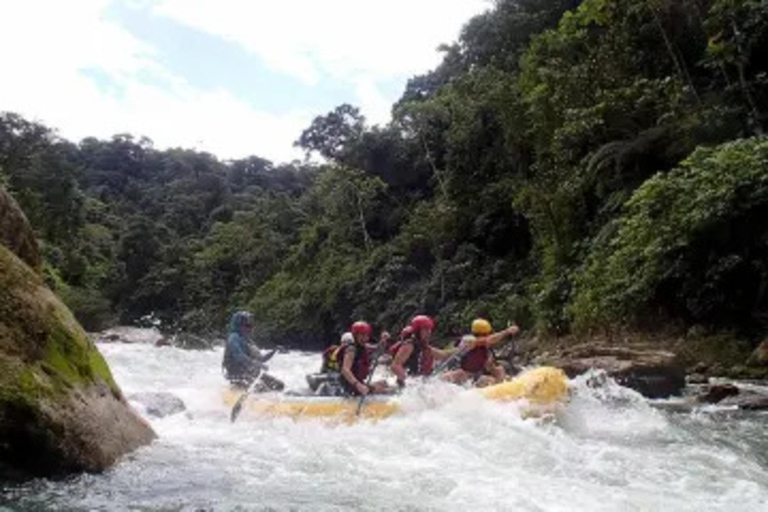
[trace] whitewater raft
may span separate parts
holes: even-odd
[[[358,418],[371,419],[383,419],[401,411],[400,396],[374,395],[367,397],[359,416],[356,414],[359,402],[358,398],[325,397],[315,396],[267,395],[250,397],[243,406],[252,415],[263,417],[290,417],[296,419],[308,418],[331,419],[341,421],[350,421]],[[528,412],[547,410],[565,401],[568,395],[567,377],[560,369],[549,367],[541,367],[529,370],[506,382],[476,390],[486,398],[498,401],[521,401]],[[241,395],[241,391],[227,389],[224,393],[224,403],[231,408]]]

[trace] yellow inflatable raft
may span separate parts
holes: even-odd
[[[357,419],[358,398],[350,398],[282,395],[277,398],[273,395],[265,396],[255,395],[247,400],[243,407],[252,413],[262,416],[285,416],[295,418],[328,418],[343,422]],[[548,406],[553,406],[566,400],[568,395],[567,378],[560,368],[541,367],[524,372],[510,381],[477,390],[486,398],[501,401],[525,400],[535,409]],[[382,419],[394,414],[400,410],[400,399],[396,396],[374,396],[367,397],[360,414],[361,418]],[[229,389],[224,392],[224,403],[231,408],[243,392]]]

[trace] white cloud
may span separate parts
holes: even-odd
[[[177,146],[194,147],[228,158],[255,154],[281,162],[301,156],[291,144],[317,113],[300,109],[279,115],[259,111],[226,90],[201,90],[159,65],[154,49],[103,16],[111,0],[29,0],[19,1],[1,0],[3,14],[0,18],[0,63],[5,71],[0,83],[0,110],[15,111],[59,129],[62,135],[75,141],[87,136],[107,137],[124,132],[150,136],[159,147]],[[244,46],[275,69],[312,84],[324,76],[345,83],[356,96],[347,101],[359,104],[368,118],[375,122],[387,121],[392,100],[382,93],[383,84],[428,70],[440,60],[435,48],[439,43],[454,40],[462,23],[488,4],[486,0],[393,0],[377,3],[359,0],[284,0],[280,2],[249,0],[124,0],[126,6],[154,8],[154,12]],[[109,77],[115,88],[100,88],[83,70],[95,70]]]
[[[192,87],[182,78],[171,74],[153,60],[153,50],[116,25],[102,18],[108,0],[81,0],[70,2],[24,0],[5,8],[0,26],[0,47],[4,48],[2,66],[6,71],[0,83],[0,110],[14,111],[59,129],[62,136],[75,140],[90,136],[108,137],[116,133],[131,133],[150,136],[159,147],[177,146],[194,147],[228,158],[256,154],[279,162],[301,157],[301,153],[292,147],[292,143],[312,119],[311,113],[299,111],[278,116],[260,112],[223,90],[205,91]],[[101,89],[82,72],[87,69],[96,69],[104,73],[118,86],[120,93]],[[159,85],[152,85],[139,77],[155,77]]]
[[[489,7],[489,0],[392,0],[384,1],[356,0],[291,0],[271,1],[245,0],[156,0],[154,12],[238,44],[258,55],[275,70],[290,74],[311,85],[324,76],[347,82],[357,88],[359,101],[368,117],[379,123],[389,118],[389,108],[382,112],[379,85],[383,81],[423,73],[435,66],[441,57],[436,50],[439,44],[455,40],[462,25],[473,15]]]

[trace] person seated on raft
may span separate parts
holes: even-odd
[[[390,368],[397,378],[398,386],[405,387],[406,376],[431,376],[435,361],[442,361],[454,353],[457,349],[442,350],[430,345],[430,339],[435,326],[433,318],[423,315],[418,315],[412,319],[410,324],[411,332],[410,336],[392,346],[393,360]],[[402,334],[409,335],[404,328]]]
[[[460,368],[453,371],[446,372],[441,378],[446,381],[461,385],[471,379],[477,387],[484,387],[503,382],[507,376],[503,367],[497,364],[492,349],[496,345],[505,339],[518,333],[519,329],[517,325],[513,325],[494,335],[492,326],[487,320],[479,318],[474,320],[471,327],[472,335],[463,337],[459,349],[466,351],[460,360]]]
[[[353,344],[342,347],[341,386],[347,394],[355,396],[366,395],[370,393],[385,393],[388,387],[386,381],[379,381],[366,385],[369,374],[374,371],[371,359],[371,349],[378,346],[369,344],[372,331],[370,324],[359,320],[352,325],[351,330],[354,340]]]
[[[264,354],[249,344],[248,339],[253,326],[251,314],[244,311],[237,311],[231,318],[229,326],[229,333],[224,352],[222,364],[225,376],[233,386],[247,388],[261,375],[260,387],[262,391],[268,390],[281,390],[285,387],[283,381],[261,372],[269,368],[264,364],[275,355],[276,349]]]
[[[393,345],[392,340],[391,334],[387,331],[382,331],[379,337],[379,344],[374,346],[369,345],[369,349],[373,349],[374,351],[380,348],[382,349],[379,359],[378,363],[384,365],[388,366],[391,362],[392,357],[389,352],[389,351]]]
[[[341,371],[341,361],[339,357],[342,348],[346,346],[354,343],[354,338],[351,332],[346,332],[342,335],[339,343],[328,347],[323,351],[322,360],[320,371],[321,374]]]

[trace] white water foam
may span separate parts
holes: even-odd
[[[597,375],[588,375],[572,381],[572,401],[553,419],[523,419],[517,406],[484,400],[478,393],[441,383],[411,386],[402,398],[404,413],[383,421],[333,427],[319,421],[294,421],[284,418],[260,419],[246,413],[234,425],[229,422],[229,409],[222,404],[221,350],[196,352],[146,345],[108,344],[100,346],[125,394],[141,391],[169,391],[186,402],[188,412],[151,421],[160,439],[129,457],[104,475],[86,475],[63,482],[40,481],[4,490],[5,501],[14,508],[41,510],[463,510],[575,511],[656,510],[695,511],[705,510],[768,511],[768,471],[757,453],[768,447],[768,439],[753,437],[768,424],[762,415],[724,419],[701,413],[672,416],[651,407],[641,396]],[[270,363],[270,373],[286,381],[290,388],[305,388],[304,375],[318,370],[318,354],[289,353],[276,355]]]

